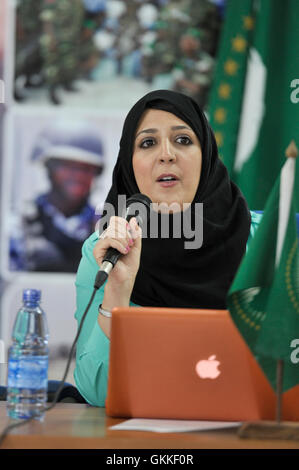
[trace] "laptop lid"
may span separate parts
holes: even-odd
[[[275,395],[264,375],[231,319],[229,312],[225,310],[135,307],[119,307],[113,309],[111,331],[110,356],[106,410],[108,415],[118,417],[242,421],[264,419],[275,419]],[[291,390],[289,402],[284,404],[284,419],[299,419],[298,403],[299,399],[299,386]]]

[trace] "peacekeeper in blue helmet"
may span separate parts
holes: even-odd
[[[94,209],[89,202],[89,198],[94,180],[102,173],[104,166],[103,147],[98,130],[93,128],[89,123],[58,122],[55,126],[46,129],[39,136],[32,155],[32,160],[41,163],[45,166],[50,184],[50,190],[46,193],[38,196],[28,213],[24,215],[22,225],[23,236],[18,241],[11,239],[11,249],[10,258],[12,270],[59,272],[76,272],[81,256],[82,243],[95,229],[96,218]]]

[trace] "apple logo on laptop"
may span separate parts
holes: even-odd
[[[195,367],[196,372],[200,378],[204,379],[206,378],[215,379],[220,375],[221,371],[217,370],[220,363],[217,359],[216,361],[216,355],[212,355],[206,360],[199,360]]]

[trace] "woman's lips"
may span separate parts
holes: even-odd
[[[178,182],[178,180],[173,180],[165,181],[161,180],[163,181],[157,181],[158,184],[162,187],[166,188],[175,186]]]

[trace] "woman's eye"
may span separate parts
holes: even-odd
[[[179,136],[176,140],[179,144],[188,145],[192,144],[192,142],[190,138],[186,136]]]
[[[147,148],[152,146],[153,145],[155,144],[154,139],[148,138],[144,140],[140,143],[140,147],[143,148]]]

